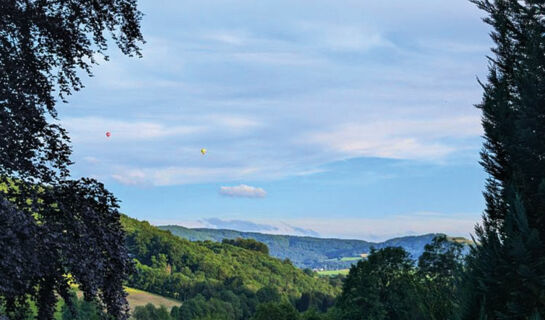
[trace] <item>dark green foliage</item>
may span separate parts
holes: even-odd
[[[266,244],[260,242],[253,239],[248,239],[238,238],[233,240],[231,239],[224,239],[223,238],[222,243],[229,244],[250,250],[252,250],[263,253],[268,255],[269,253],[269,249]]]
[[[343,287],[343,292],[338,300],[338,307],[341,311],[341,318],[346,320],[377,319],[390,319],[394,320],[411,319],[419,319],[418,312],[418,297],[414,263],[409,257],[407,252],[398,247],[390,247],[371,252],[367,260],[361,261],[356,265],[352,267]]]
[[[300,320],[300,315],[291,304],[285,302],[283,303],[279,303],[269,302],[271,303],[260,304],[257,309],[256,314],[250,319],[255,320]]]
[[[153,304],[148,304],[144,307],[140,306],[136,307],[133,313],[132,312],[132,317],[136,320],[174,320],[168,310],[163,306],[156,308]]]
[[[101,307],[97,303],[93,301],[87,301],[80,299],[76,298],[74,294],[70,296],[71,304],[64,304],[61,311],[62,316],[62,320],[100,320],[107,319],[107,315],[103,312]]]
[[[317,310],[321,312],[326,312],[329,308],[333,306],[335,299],[332,297],[324,294],[320,292],[306,292],[301,295],[301,298],[296,301],[295,305],[298,311],[303,312],[310,310]]]
[[[42,188],[30,185],[21,181],[4,180],[4,185],[10,184],[5,193],[0,192],[0,214],[3,218],[0,224],[0,233],[4,235],[0,240],[0,245],[3,249],[0,264],[1,294],[4,298],[6,310],[10,315],[18,308],[16,303],[29,297],[34,300],[38,308],[38,319],[50,319],[53,314],[58,294],[69,302],[68,274],[77,282],[88,298],[98,297],[106,306],[111,315],[122,318],[126,315],[126,302],[122,284],[130,270],[128,253],[124,245],[123,231],[119,219],[116,200],[100,183],[90,179],[83,179],[79,181],[64,181],[53,187]]]
[[[171,308],[170,315],[174,320],[181,318],[180,312],[180,308],[176,306],[175,306]]]
[[[74,91],[83,87],[77,73],[82,70],[89,74],[96,55],[106,52],[108,34],[125,55],[139,54],[138,43],[142,41],[140,30],[141,13],[136,9],[136,0],[93,0],[71,1],[15,0],[0,2],[0,188],[0,235],[0,303],[7,314],[15,318],[29,298],[38,306],[38,319],[52,319],[58,293],[68,301],[67,274],[71,274],[87,297],[98,296],[105,305],[109,313],[119,319],[127,319],[125,296],[121,286],[129,267],[115,199],[101,184],[91,179],[69,180],[70,150],[68,133],[58,124],[55,106],[57,96],[63,100]]]
[[[419,257],[417,275],[419,280],[418,301],[421,313],[423,319],[438,320],[455,319],[458,313],[458,290],[457,286],[463,271],[463,246],[455,242],[448,241],[445,235],[435,237],[431,244],[425,246],[425,252]]]
[[[256,294],[257,298],[260,303],[275,302],[280,302],[282,297],[278,291],[278,289],[274,287],[267,286],[258,290]]]
[[[485,20],[493,29],[492,38],[495,43],[494,56],[490,58],[488,81],[484,86],[483,100],[478,106],[482,111],[485,142],[482,154],[482,165],[489,174],[485,193],[486,207],[482,225],[475,230],[479,246],[474,247],[468,261],[468,272],[464,290],[465,294],[464,319],[524,319],[532,317],[545,316],[545,176],[545,84],[545,22],[543,18],[544,3],[536,1],[499,0],[495,1],[475,0],[476,5],[487,13]]]
[[[301,319],[306,320],[323,320],[327,319],[325,314],[321,313],[320,313],[314,309],[311,309],[303,314],[302,313]]]
[[[236,305],[221,300],[217,298],[213,298],[207,299],[201,295],[197,295],[196,297],[185,302],[180,308],[178,319],[183,320],[209,319],[230,320],[241,319],[238,314],[239,310],[236,309]]]
[[[338,300],[336,309],[329,309],[326,315],[321,315],[333,319],[393,319],[420,319],[439,320],[456,319],[458,309],[457,298],[457,285],[463,264],[462,245],[451,241],[444,235],[438,235],[427,245],[416,266],[404,249],[397,247],[386,248],[371,252],[367,260],[361,261],[351,269],[345,281],[342,293]]]
[[[425,250],[418,260],[419,272],[430,278],[436,278],[453,279],[460,272],[464,257],[462,253],[463,247],[461,244],[449,241],[445,235],[439,235],[433,239],[431,243],[425,246]]]

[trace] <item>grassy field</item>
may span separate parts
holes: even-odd
[[[318,271],[318,274],[321,276],[333,276],[341,274],[342,275],[346,275],[349,273],[349,269],[342,269],[340,270],[332,270]]]
[[[344,257],[339,260],[343,261],[358,261],[362,259],[362,257]]]
[[[150,303],[158,307],[162,305],[166,307],[169,311],[173,306],[181,306],[182,302],[172,299],[157,295],[137,289],[126,287],[125,290],[128,294],[127,298],[131,312],[138,306],[144,306],[149,303]],[[61,309],[64,302],[61,298],[57,305],[57,311],[55,315],[56,320],[61,320]],[[82,298],[82,293],[78,289],[77,294],[78,298]],[[73,287],[77,290],[75,286]]]
[[[131,311],[135,309],[138,306],[144,306],[149,303],[158,306],[164,305],[169,310],[174,306],[180,306],[182,303],[179,301],[161,296],[144,291],[132,288],[126,287],[125,290],[128,294],[127,299]],[[78,289],[77,294],[79,298],[82,298],[82,294]]]
[[[174,306],[180,306],[182,303],[176,300],[164,297],[150,293],[136,289],[130,288],[126,288],[126,292],[128,293],[128,297],[127,297],[129,304],[131,310],[138,306],[144,306],[149,303],[151,303],[156,306],[164,305],[169,310]]]

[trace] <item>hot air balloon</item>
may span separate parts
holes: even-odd
[[[107,131],[105,135],[107,135],[105,136],[109,138],[111,135],[112,134],[108,131],[108,133]]]
[[[208,151],[204,148],[203,148],[200,150],[202,155],[205,155],[207,152]]]

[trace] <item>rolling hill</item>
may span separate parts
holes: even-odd
[[[238,238],[253,239],[264,243],[270,248],[270,255],[282,259],[290,259],[296,267],[303,268],[333,270],[349,268],[361,255],[369,252],[372,247],[378,249],[391,246],[400,246],[409,252],[413,258],[418,258],[424,250],[424,246],[430,242],[436,234],[428,234],[416,236],[410,236],[395,238],[382,242],[371,242],[360,240],[331,239],[285,235],[275,235],[251,232],[244,232],[232,230],[199,228],[192,229],[174,225],[158,226],[159,229],[166,230],[179,237],[193,241],[211,241],[220,242],[224,239],[234,239]],[[453,238],[459,241],[464,238]]]
[[[305,292],[318,292],[333,296],[340,292],[340,288],[334,287],[327,281],[308,274],[293,266],[290,261],[277,259],[261,252],[242,248],[233,245],[208,241],[189,241],[173,235],[169,232],[157,228],[146,222],[122,216],[122,223],[127,235],[126,240],[129,251],[136,263],[136,272],[129,280],[129,286],[178,300],[185,301],[205,292],[215,292],[229,288],[233,291],[249,293],[247,291],[255,293],[263,288],[272,288],[287,299],[297,299]]]

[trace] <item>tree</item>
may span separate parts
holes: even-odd
[[[0,107],[0,235],[0,302],[10,317],[14,317],[30,297],[38,305],[38,319],[52,319],[58,292],[70,304],[68,278],[78,283],[88,300],[97,297],[104,304],[111,316],[120,319],[128,318],[125,295],[122,284],[130,268],[117,208],[117,200],[98,182],[92,179],[70,180],[70,140],[65,130],[58,124],[55,106],[58,99],[65,101],[68,95],[84,87],[77,73],[82,70],[90,75],[97,56],[106,57],[108,38],[112,38],[125,55],[140,55],[138,44],[144,41],[140,32],[141,13],[136,9],[136,0],[88,0],[74,1],[14,0],[0,1]]]
[[[417,305],[416,300],[417,294],[414,276],[415,272],[413,262],[406,251],[400,247],[389,247],[378,250],[373,249],[367,259],[360,261],[351,268],[343,287],[343,291],[338,300],[337,306],[343,320],[375,319],[418,319]]]
[[[487,14],[485,20],[493,29],[491,35],[495,45],[489,67],[488,82],[483,85],[484,92],[482,101],[478,106],[483,112],[482,122],[485,134],[485,141],[480,161],[489,175],[485,192],[486,205],[482,225],[476,228],[478,245],[473,247],[468,262],[468,271],[464,289],[466,297],[463,317],[467,319],[516,319],[537,318],[545,316],[545,267],[545,174],[545,85],[545,37],[545,22],[543,18],[544,4],[540,1],[490,0],[473,0],[475,4]]]
[[[263,253],[268,255],[269,253],[269,249],[267,245],[263,243],[253,239],[248,239],[238,238],[236,239],[224,239],[223,238],[222,243],[226,244],[230,244],[239,247]]]
[[[281,301],[282,297],[278,291],[279,290],[275,287],[266,286],[259,289],[256,293],[258,299],[260,303],[274,302],[278,302]]]
[[[100,320],[105,318],[105,314],[100,308],[94,301],[88,301],[82,300],[77,298],[75,294],[71,294],[71,304],[64,304],[61,310],[62,318],[64,320]]]
[[[282,303],[269,302],[269,303],[262,304],[258,305],[255,315],[250,319],[255,320],[298,320],[300,317],[298,313],[294,307],[290,304],[286,302]]]
[[[425,250],[418,260],[418,270],[417,274],[420,282],[418,300],[420,307],[422,308],[421,313],[428,319],[453,319],[457,314],[458,289],[457,286],[460,277],[463,271],[463,246],[458,243],[449,241],[446,235],[438,235],[430,243],[425,246]]]
[[[168,311],[165,306],[162,305],[156,309],[153,304],[149,303],[145,307],[140,306],[136,307],[132,315],[135,320],[172,320],[171,314]]]

